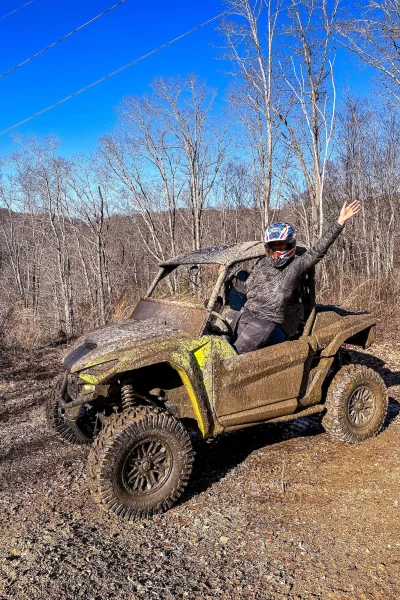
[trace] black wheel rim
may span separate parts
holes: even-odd
[[[348,417],[351,424],[356,427],[362,427],[369,423],[374,416],[376,407],[375,396],[370,388],[364,386],[360,386],[355,390],[350,398],[348,406]]]
[[[122,467],[122,481],[125,488],[132,495],[142,496],[153,493],[161,487],[167,480],[170,474],[172,467],[172,454],[169,447],[158,439],[148,437],[133,446],[126,457]]]

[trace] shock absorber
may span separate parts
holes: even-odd
[[[135,404],[135,398],[133,385],[130,383],[125,383],[121,388],[122,407],[124,411],[125,410],[134,406]]]

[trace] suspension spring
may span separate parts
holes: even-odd
[[[121,389],[121,394],[123,411],[135,405],[135,400],[134,389],[132,384],[126,383],[128,384],[123,385]]]

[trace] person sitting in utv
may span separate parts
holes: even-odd
[[[234,346],[239,355],[267,346],[273,333],[284,322],[287,309],[290,299],[298,286],[304,273],[313,267],[325,256],[327,251],[342,231],[347,220],[359,212],[361,202],[355,201],[350,204],[345,203],[342,208],[337,222],[332,225],[321,237],[312,248],[300,256],[296,256],[296,233],[293,227],[287,223],[274,223],[267,228],[264,235],[266,257],[261,259],[254,268],[246,283],[247,293],[247,301],[238,322],[237,329],[237,337]]]

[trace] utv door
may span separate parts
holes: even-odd
[[[298,405],[297,399],[299,395],[304,375],[304,368],[310,349],[308,342],[304,340],[285,342],[231,358],[225,360],[214,353],[214,407],[219,422],[225,426],[230,426],[261,421],[295,412]]]

